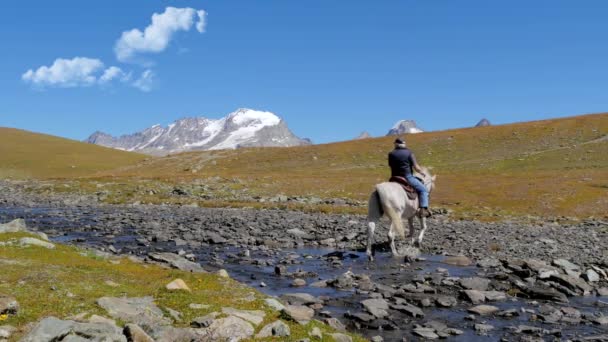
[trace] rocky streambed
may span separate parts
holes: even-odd
[[[420,253],[405,260],[391,257],[383,244],[377,244],[377,259],[370,264],[362,251],[366,237],[364,216],[312,214],[274,210],[214,209],[160,206],[110,206],[84,201],[74,204],[22,196],[18,192],[0,194],[0,223],[24,217],[30,227],[36,227],[58,241],[90,246],[117,254],[129,254],[172,264],[178,268],[181,260],[195,261],[208,270],[226,269],[232,277],[292,304],[304,304],[314,309],[316,317],[339,329],[355,331],[376,340],[394,341],[441,338],[468,341],[477,339],[508,340],[608,340],[608,225],[601,220],[589,220],[566,225],[553,222],[531,225],[512,222],[496,223],[453,221],[441,216],[432,219]],[[380,229],[376,237],[380,242],[385,239],[386,231]]]

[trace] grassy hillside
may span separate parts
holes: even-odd
[[[18,179],[31,178],[68,178],[89,175],[94,172],[113,169],[138,162],[143,160],[147,157],[139,154],[120,151],[43,134],[39,134],[16,129],[0,127],[0,178],[14,178]]]
[[[437,190],[431,195],[435,206],[448,207],[460,213],[488,217],[496,213],[505,214],[553,216],[572,216],[605,215],[608,209],[608,114],[595,114],[559,119],[506,125],[441,131],[406,136],[407,143],[415,152],[421,164],[433,167],[434,173],[438,175]],[[332,198],[336,197],[366,200],[375,183],[385,180],[389,174],[385,156],[391,150],[393,136],[338,143],[290,148],[257,148],[222,151],[193,152],[144,161],[134,166],[100,174],[121,179],[153,179],[163,183],[193,183],[206,185],[206,192],[213,193],[214,185],[221,183],[233,193],[245,193],[250,196],[272,196],[278,194]]]

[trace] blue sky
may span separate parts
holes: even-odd
[[[496,124],[608,111],[608,2],[604,1],[409,1],[267,0],[163,1],[149,0],[127,1],[5,0],[0,15],[0,40],[3,46],[0,67],[0,126],[16,127],[81,140],[97,129],[116,135],[130,133],[158,123],[167,124],[185,115],[218,118],[240,107],[272,111],[284,118],[296,134],[318,143],[351,139],[366,129],[374,136],[383,135],[399,119],[413,119],[426,131],[471,126],[484,117]],[[155,34],[145,35],[153,13],[163,14],[168,6],[181,9],[179,20],[169,17]],[[51,68],[57,59],[64,59],[52,75],[38,68],[45,66]],[[138,29],[130,39],[122,32]]]

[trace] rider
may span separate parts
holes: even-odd
[[[428,208],[428,200],[429,194],[428,190],[422,182],[418,178],[414,177],[412,169],[423,174],[425,173],[417,162],[413,152],[407,148],[404,140],[398,138],[394,141],[395,149],[389,153],[388,157],[389,165],[391,169],[391,176],[405,177],[410,185],[415,188],[419,195],[420,213],[419,211],[420,216],[428,217],[432,216]]]

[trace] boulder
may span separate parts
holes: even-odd
[[[176,254],[170,253],[149,253],[148,256],[151,259],[158,262],[166,263],[172,267],[178,269],[185,271],[200,273],[206,273],[206,271],[202,268],[200,264],[190,261]]]
[[[474,290],[485,291],[489,288],[490,280],[485,278],[475,277],[471,277],[469,278],[463,278],[459,280],[459,284],[465,289]]]
[[[331,336],[335,342],[351,342],[353,341],[351,337],[347,335],[340,333],[333,333],[328,335]]]
[[[138,325],[129,323],[124,326],[123,333],[129,342],[154,342],[154,340],[141,328]]]
[[[306,306],[300,305],[288,305],[282,310],[282,314],[287,318],[295,321],[303,325],[307,324],[311,320],[314,315],[314,310]]]
[[[191,292],[191,290],[188,286],[182,279],[178,278],[166,285],[166,289],[171,291],[180,290]]]
[[[19,240],[19,244],[22,246],[34,246],[43,247],[49,249],[54,249],[55,245],[49,242],[44,241],[39,239],[28,237],[24,237],[20,239]]]
[[[315,297],[307,293],[288,293],[281,295],[281,299],[286,302],[293,305],[305,305],[318,304],[322,304],[322,301]]]
[[[240,310],[228,307],[222,309],[222,313],[229,315],[238,317],[252,323],[256,326],[263,322],[266,314],[260,310]]]
[[[7,325],[3,325],[1,326],[0,327],[0,341],[7,340],[9,339],[16,330],[16,328],[12,326]]]
[[[30,332],[20,340],[24,342],[57,341],[88,341],[127,342],[127,338],[123,334],[121,329],[115,325],[107,323],[83,323],[67,320],[63,320],[53,317],[47,317],[38,322]],[[81,336],[85,336],[89,339],[85,340]]]
[[[209,327],[205,329],[205,335],[212,341],[221,340],[238,341],[252,337],[255,331],[252,325],[246,321],[238,317],[232,316],[215,320]]]
[[[389,307],[388,303],[383,299],[377,298],[379,299],[367,299],[362,301],[361,303],[366,310],[376,318],[383,318],[388,316],[388,312]]]
[[[259,333],[255,336],[256,338],[277,337],[286,337],[290,336],[290,330],[289,326],[280,320],[278,320],[265,326],[261,329]]]
[[[276,299],[272,298],[267,298],[263,300],[267,306],[277,311],[280,311],[284,309],[286,307]]]
[[[201,317],[197,317],[193,319],[190,323],[190,326],[194,328],[206,328],[210,326],[219,314],[218,312],[213,312],[209,314]]]
[[[473,264],[472,260],[465,256],[448,256],[442,261],[445,263],[450,265],[461,266],[469,266]]]
[[[125,297],[121,298],[113,297],[103,297],[97,300],[98,305],[105,309],[111,317],[130,323],[135,323],[147,331],[152,328],[157,326],[168,325],[171,323],[169,319],[165,318],[162,311],[154,304],[154,299],[151,297],[135,297],[129,298]]]
[[[494,306],[488,305],[479,305],[468,309],[469,312],[474,313],[480,315],[489,315],[499,311],[499,308]]]
[[[555,259],[557,260],[553,260],[552,264],[555,266],[562,268],[565,271],[571,271],[576,272],[580,271],[580,267],[578,265],[574,264],[569,261],[565,259]]]
[[[16,219],[12,221],[4,224],[0,224],[0,233],[10,233],[23,232],[27,232],[26,222],[22,219]]]

